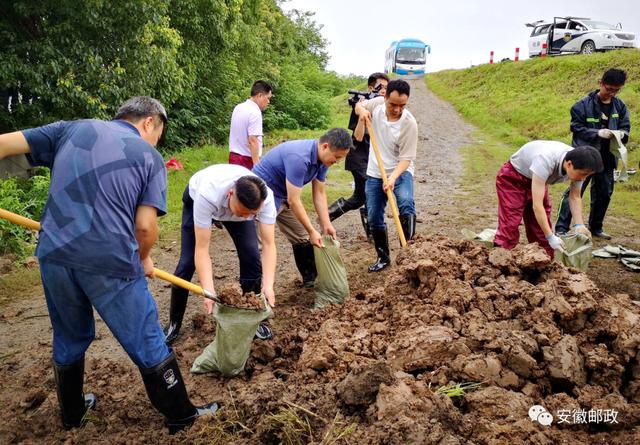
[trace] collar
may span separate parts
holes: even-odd
[[[141,136],[139,131],[134,125],[129,122],[125,120],[124,120],[119,119],[111,121],[119,125],[124,129],[138,136]]]
[[[316,165],[317,166],[320,162],[318,158],[318,147],[319,141],[318,139],[314,139],[313,141],[312,139],[312,147],[310,157],[310,161],[312,165]]]

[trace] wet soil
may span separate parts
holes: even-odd
[[[189,303],[181,335],[174,346],[193,403],[221,400],[224,407],[216,417],[199,418],[191,429],[169,437],[160,416],[148,402],[139,373],[97,315],[96,338],[86,356],[85,390],[97,394],[98,404],[85,427],[68,432],[61,429],[51,365],[51,329],[41,289],[2,308],[0,319],[0,402],[4,415],[0,427],[0,443],[250,443],[475,444],[640,443],[640,305],[628,295],[595,285],[587,275],[550,262],[538,246],[520,246],[513,250],[491,249],[460,239],[459,228],[449,224],[461,162],[457,149],[470,141],[472,129],[445,103],[433,96],[420,81],[413,81],[410,108],[419,121],[420,143],[415,182],[419,237],[400,251],[392,221],[388,219],[394,266],[374,275],[366,272],[366,266],[375,260],[374,248],[366,241],[356,211],[336,220],[352,293],[343,305],[313,310],[313,290],[301,288],[290,247],[279,233],[275,314],[270,323],[276,337],[269,341],[254,341],[245,373],[231,380],[218,375],[189,375],[189,367],[215,335],[213,318],[204,315],[197,296]],[[238,264],[233,245],[225,231],[215,230],[211,249],[216,287],[237,282]],[[158,267],[172,272],[179,254],[177,242],[165,241],[152,255]],[[162,324],[167,322],[170,286],[155,279],[149,284],[157,302]],[[471,382],[483,383],[463,396],[440,394],[438,387]],[[529,409],[538,404],[554,417],[549,426],[530,420]],[[572,422],[582,413],[595,412],[593,422]],[[616,411],[616,422],[605,422],[602,414]]]

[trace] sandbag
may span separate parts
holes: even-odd
[[[468,229],[464,228],[461,231],[464,238],[469,240],[476,241],[484,245],[489,248],[492,248],[494,245],[494,241],[496,233],[496,229],[487,228],[478,233],[476,233]]]
[[[271,315],[272,311],[262,296],[259,296],[266,309],[261,311],[233,307],[219,304],[215,304],[213,316],[217,324],[215,338],[195,360],[190,372],[195,373],[204,373],[217,371],[228,377],[234,376],[242,372],[249,356],[253,339],[259,324]]]
[[[555,260],[567,266],[577,268],[586,273],[592,256],[591,251],[593,245],[591,240],[587,235],[574,233],[561,236],[559,237],[564,241],[565,247],[565,252],[558,250],[555,251]]]
[[[349,288],[346,269],[339,252],[340,242],[326,235],[323,238],[323,243],[325,247],[321,248],[314,246],[314,255],[317,272],[317,276],[314,287],[315,301],[314,308],[321,308],[329,304],[342,304],[345,299],[349,294]]]

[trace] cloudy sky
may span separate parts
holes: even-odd
[[[514,58],[515,48],[520,47],[520,59],[528,58],[527,41],[531,30],[523,24],[540,19],[550,20],[555,16],[574,16],[609,22],[614,25],[621,21],[624,30],[636,33],[636,46],[640,36],[640,0],[622,0],[615,2],[596,0],[424,0],[379,1],[371,0],[289,0],[282,3],[283,10],[296,9],[315,12],[315,21],[323,26],[322,33],[329,43],[328,47],[330,58],[328,68],[342,74],[353,73],[363,75],[382,70],[384,66],[384,52],[392,41],[410,37],[419,38],[431,46],[431,54],[426,66],[428,72],[449,68],[461,68],[488,62],[489,51],[495,51],[494,59]]]

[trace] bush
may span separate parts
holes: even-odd
[[[49,171],[45,169],[39,169],[36,174],[28,180],[13,178],[0,181],[0,208],[39,221],[42,215],[48,194],[49,184]],[[22,257],[27,256],[31,251],[32,245],[35,240],[35,232],[0,218],[0,238],[2,242],[0,246],[0,254],[14,253]]]

